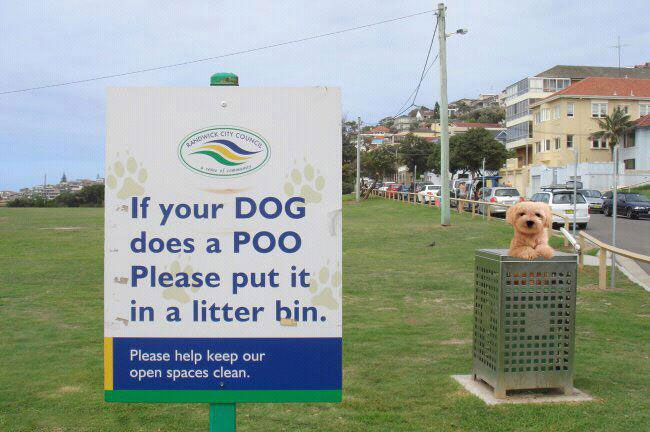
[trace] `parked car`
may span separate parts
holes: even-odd
[[[577,192],[583,195],[587,202],[590,213],[602,213],[602,207],[604,200],[600,191],[596,190],[583,189],[579,189]]]
[[[640,217],[650,217],[650,198],[637,193],[625,193],[619,192],[617,195],[617,215],[624,215],[631,219],[636,219]],[[606,216],[612,216],[613,212],[613,196],[610,197],[603,202],[603,211]]]
[[[432,185],[433,183],[426,181],[428,182],[418,182],[415,184],[415,188],[414,192],[417,193],[418,193],[424,189],[426,185]]]
[[[383,182],[381,187],[378,188],[379,191],[387,191],[390,186],[391,185],[396,183],[394,182]]]
[[[398,190],[400,189],[402,185],[397,183],[390,183],[386,189],[387,197],[392,198],[396,198]]]
[[[418,202],[422,202],[427,203],[435,201],[435,197],[439,199],[441,190],[441,185],[426,184],[422,186],[424,187],[419,191],[417,193]]]
[[[495,187],[489,188],[482,188],[479,194],[479,198],[481,201],[485,201],[493,203],[500,203],[512,205],[525,200],[519,193],[517,189],[510,187]],[[507,211],[507,207],[503,206],[491,206],[490,211],[491,214],[503,214]],[[482,214],[487,212],[486,207],[489,207],[485,204],[480,204],[478,209]]]
[[[566,186],[556,187],[555,186],[545,188],[531,197],[531,201],[547,203],[555,214],[564,215],[569,218],[571,224],[573,220],[574,205],[573,203],[574,193],[572,189],[567,189]],[[577,227],[581,229],[585,229],[590,221],[590,216],[587,203],[583,195],[578,192],[576,202],[576,212],[575,216]],[[564,225],[564,219],[558,216],[554,215],[552,224]]]
[[[409,199],[409,195],[411,192],[411,185],[409,184],[404,184],[398,189],[398,193],[402,196],[399,197],[404,200],[408,200]]]

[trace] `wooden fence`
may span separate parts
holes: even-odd
[[[579,255],[579,266],[582,268],[584,261],[584,252],[587,241],[600,249],[599,260],[599,287],[606,290],[606,275],[607,269],[606,260],[607,252],[613,253],[619,255],[638,261],[646,263],[650,263],[650,256],[645,255],[622,249],[605,243],[597,239],[583,231],[580,231],[577,240],[580,247],[577,251]],[[407,193],[391,191],[385,191],[373,190],[371,194],[375,196],[396,200],[401,202],[432,207],[437,206],[438,198],[431,196],[422,196],[415,193]],[[482,205],[486,210],[486,216],[488,220],[492,218],[492,207],[499,207],[506,208],[513,205],[509,204],[495,203],[477,200],[471,200],[451,197],[450,200],[457,203],[457,212],[462,213],[465,209],[467,203],[467,212],[471,212],[472,219],[477,216],[477,206]],[[564,221],[564,228],[568,231],[572,221],[569,216],[553,213]],[[564,246],[568,246],[569,242],[566,236],[559,231],[551,230],[552,235],[564,238]]]
[[[600,249],[599,258],[599,289],[606,289],[607,283],[606,281],[607,269],[606,257],[608,252],[646,263],[650,263],[650,256],[645,255],[622,249],[605,243],[581,230],[578,237],[578,241],[580,245],[579,265],[582,269],[584,262],[584,252],[587,241]],[[614,271],[614,262],[612,262],[612,271]]]
[[[392,191],[384,191],[374,190],[370,193],[375,196],[396,200],[401,202],[432,207],[436,205],[438,198],[433,196],[423,196],[416,193],[408,193]],[[506,208],[511,207],[513,204],[496,203],[478,200],[473,200],[451,197],[450,201],[455,202],[458,213],[463,213],[467,207],[467,212],[471,212],[471,217],[475,218],[477,214],[477,206],[482,206],[485,210],[485,215],[488,220],[492,219],[493,207]],[[568,216],[556,213],[552,214],[562,219],[565,229],[569,229],[572,220]],[[552,235],[563,238],[565,247],[569,245],[567,238],[560,232],[555,229],[551,230]]]

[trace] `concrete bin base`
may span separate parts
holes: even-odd
[[[488,405],[509,404],[551,403],[572,402],[584,402],[596,400],[592,396],[578,389],[574,388],[570,394],[565,394],[560,390],[556,389],[540,390],[525,390],[509,391],[505,398],[500,398],[495,397],[492,387],[480,379],[475,380],[472,375],[452,375],[452,378],[470,393],[476,396]]]

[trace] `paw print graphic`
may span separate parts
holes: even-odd
[[[334,310],[340,308],[340,303],[335,297],[335,293],[340,294],[342,282],[342,275],[340,269],[340,263],[337,263],[336,267],[333,271],[329,266],[323,266],[317,274],[311,276],[309,290],[313,295],[311,301],[314,306],[323,306],[329,309]]]
[[[306,203],[319,203],[322,199],[322,193],[321,193],[325,186],[325,178],[319,175],[312,165],[307,164],[300,170],[297,168],[293,168],[290,173],[284,186],[285,195],[292,196],[298,195],[304,198]]]
[[[190,301],[190,297],[188,293],[186,288],[181,288],[173,286],[165,289],[162,294],[165,299],[178,301],[180,303],[186,303]],[[179,261],[175,259],[170,265],[168,271],[174,276],[181,271],[181,265]],[[193,268],[188,264],[182,270],[182,272],[190,274],[194,272]],[[191,291],[195,293],[200,289],[197,287],[190,287]]]
[[[143,186],[147,179],[148,174],[145,168],[139,167],[136,159],[132,156],[128,156],[125,162],[118,160],[108,169],[110,173],[107,177],[106,182],[107,187],[112,190],[117,189],[116,196],[120,199],[126,199],[135,196],[141,196],[145,190]]]

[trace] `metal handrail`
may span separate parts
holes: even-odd
[[[585,251],[585,241],[588,241],[601,249],[601,253],[599,255],[599,289],[606,289],[607,284],[606,280],[607,268],[606,258],[607,254],[605,251],[635,260],[647,263],[650,263],[650,256],[645,255],[619,248],[605,243],[582,231],[580,231],[578,240],[580,244],[581,251]],[[584,254],[580,252],[579,259],[579,265],[581,269],[584,264]],[[613,261],[612,266],[612,272],[615,265]]]
[[[593,244],[600,248],[608,251],[628,258],[646,263],[650,263],[650,256],[634,252],[619,248],[615,246],[607,244],[584,232],[580,230],[579,237],[583,238]]]

